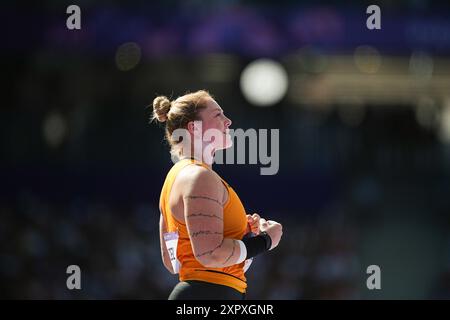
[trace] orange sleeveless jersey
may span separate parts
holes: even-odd
[[[180,281],[191,280],[198,280],[228,286],[233,288],[244,294],[247,286],[243,268],[244,262],[224,268],[208,268],[199,263],[194,256],[191,245],[189,236],[186,225],[184,221],[179,221],[173,216],[169,206],[169,197],[172,186],[178,173],[186,166],[194,163],[209,169],[206,165],[198,161],[191,159],[183,159],[175,164],[168,173],[163,186],[160,198],[160,210],[166,224],[167,232],[178,232],[179,236],[176,256],[180,263],[179,277]],[[221,178],[228,191],[228,200],[223,209],[224,238],[228,238],[241,240],[246,232],[247,225],[246,212],[236,192]]]

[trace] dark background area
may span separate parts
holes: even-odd
[[[366,9],[370,2],[309,1],[171,1],[159,2],[80,1],[82,30],[67,30],[67,1],[48,1],[40,5],[4,4],[0,10],[2,99],[0,110],[0,298],[29,299],[166,299],[177,278],[166,271],[160,258],[158,228],[160,188],[172,164],[162,126],[149,123],[151,101],[158,93],[174,97],[203,88],[211,92],[233,123],[232,128],[280,129],[280,172],[271,176],[260,175],[260,165],[217,165],[213,168],[236,190],[249,214],[255,212],[283,223],[284,235],[279,247],[269,254],[257,257],[247,274],[249,299],[449,299],[450,291],[450,7],[428,1],[380,1],[382,30],[366,29]],[[261,58],[272,59],[280,64],[288,76],[288,87],[281,99],[268,107],[258,106],[248,100],[241,87],[241,74],[250,63]],[[81,267],[82,290],[66,289],[66,267],[75,264]],[[381,268],[382,290],[368,290],[366,268],[373,263]]]

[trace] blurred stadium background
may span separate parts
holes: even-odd
[[[2,89],[0,157],[0,297],[32,299],[166,299],[177,278],[166,271],[160,259],[158,232],[158,197],[165,174],[172,165],[161,127],[148,124],[149,105],[157,93],[175,97],[189,90],[208,89],[217,99],[237,128],[280,128],[280,170],[276,176],[260,176],[258,165],[218,165],[214,168],[236,189],[249,213],[256,212],[284,223],[284,237],[279,248],[270,255],[258,257],[248,273],[249,299],[450,299],[450,6],[425,0],[405,1],[380,1],[382,30],[369,31],[366,27],[368,1],[252,1],[248,0],[136,2],[86,1],[47,1],[42,4],[3,4],[0,12]],[[82,30],[70,31],[66,29],[66,9],[71,3],[81,6]],[[382,290],[366,289],[366,268],[373,263],[381,267]],[[67,265],[80,265],[82,291],[66,289]]]

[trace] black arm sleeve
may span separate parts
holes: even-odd
[[[242,240],[246,247],[247,251],[247,258],[251,258],[262,253],[267,251],[271,249],[272,243],[270,236],[265,232],[261,232],[259,235],[252,237],[244,237]]]

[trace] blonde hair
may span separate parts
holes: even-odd
[[[158,96],[153,101],[153,113],[150,121],[156,120],[161,123],[166,123],[165,128],[165,136],[171,148],[171,154],[177,156],[178,151],[176,147],[180,141],[172,140],[172,134],[176,129],[187,128],[187,124],[191,121],[200,120],[199,112],[207,107],[207,99],[214,99],[206,90],[200,90],[195,92],[186,94],[177,98],[177,99],[171,101],[165,96]]]

